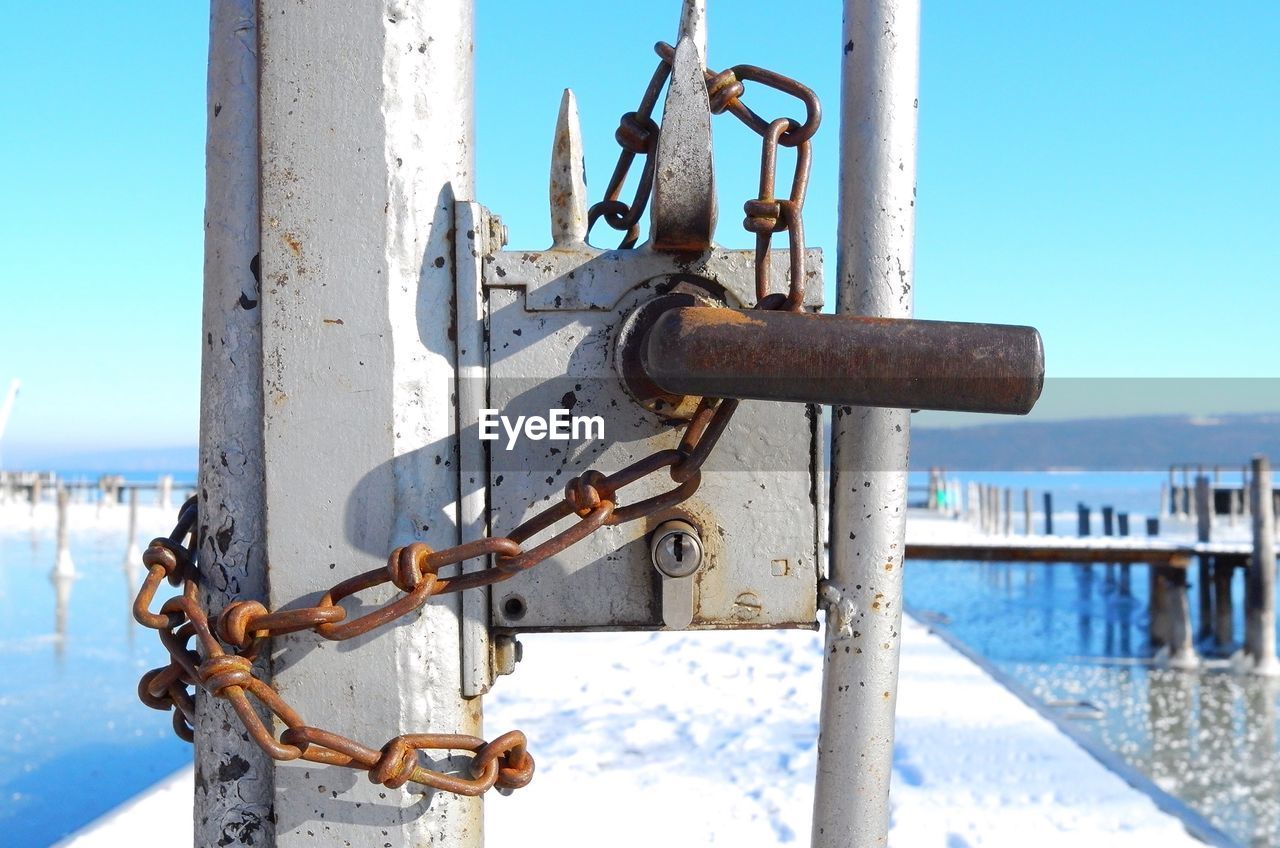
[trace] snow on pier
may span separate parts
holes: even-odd
[[[486,835],[490,845],[569,846],[734,845],[808,844],[816,753],[822,646],[817,634],[805,632],[568,634],[523,637],[526,656],[514,676],[500,679],[484,705],[489,736],[517,726],[529,733],[538,773],[530,787],[486,803]],[[920,623],[904,619],[890,844],[902,846],[1037,845],[1196,845],[1180,821],[1091,757],[1046,719]],[[66,843],[81,848],[115,845],[144,833],[166,833],[169,844],[189,844],[192,773],[188,769]],[[323,821],[298,824],[321,833]]]

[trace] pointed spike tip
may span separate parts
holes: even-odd
[[[677,45],[659,133],[651,212],[651,243],[657,250],[702,251],[710,246],[716,222],[716,203],[712,154],[711,115],[703,68],[692,39],[685,37]]]
[[[699,63],[702,67],[706,67],[707,53],[707,31],[706,0],[683,0],[679,28],[677,35],[677,45],[681,39],[689,38],[698,51]]]
[[[587,232],[588,210],[583,146],[576,98],[571,89],[566,88],[562,95],[553,144],[549,184],[552,237],[554,247],[585,244]]]

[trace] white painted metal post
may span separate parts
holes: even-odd
[[[472,7],[469,0],[352,4],[259,0],[262,308],[267,544],[271,608],[315,600],[336,581],[385,564],[393,548],[419,539],[437,549],[459,543],[454,386],[454,201],[473,198]],[[308,632],[278,639],[274,684],[306,721],[377,748],[400,733],[426,732],[480,735],[480,701],[462,698],[460,598],[456,594],[433,598],[420,612],[349,643],[328,643]],[[296,761],[276,766],[274,836],[279,846],[479,845],[482,825],[480,800],[373,785],[362,773]],[[361,593],[361,603],[379,604],[397,593],[391,585]],[[471,755],[431,760],[448,771],[466,767]]]
[[[205,608],[214,614],[236,599],[266,601],[261,318],[257,265],[259,247],[258,82],[257,5],[255,0],[214,0],[211,4],[207,111],[205,241],[199,477],[201,548],[199,554]],[[274,847],[273,804],[275,765],[244,733],[229,702],[209,697],[196,689],[194,845],[245,844]],[[164,474],[157,481],[157,505],[170,509],[173,478]],[[270,682],[270,656],[263,656],[254,664],[257,675]]]
[[[831,547],[829,583],[842,605],[828,610],[813,836],[815,848],[882,845],[886,844],[899,658],[909,430],[909,412],[876,408],[836,409],[833,426]],[[837,312],[908,319],[912,314],[919,36],[919,0],[845,0],[842,40],[841,151],[837,275]]]

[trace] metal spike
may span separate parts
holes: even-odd
[[[692,39],[685,36],[677,45],[657,145],[651,217],[651,241],[655,250],[700,251],[708,248],[715,229],[716,205],[712,157],[711,116],[701,57]]]
[[[554,138],[550,174],[550,206],[553,246],[558,247],[584,244],[587,236],[588,209],[583,146],[576,99],[571,89],[565,89],[561,101]]]
[[[677,43],[686,37],[690,39],[698,50],[701,64],[705,67],[707,60],[707,31],[706,0],[683,0]]]

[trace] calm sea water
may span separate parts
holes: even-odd
[[[906,602],[929,622],[945,628],[1156,781],[1246,844],[1280,845],[1280,765],[1277,761],[1277,684],[1238,676],[1217,667],[1191,674],[1151,669],[1146,663],[1146,570],[1133,566],[1126,596],[1119,568],[915,562],[906,571]],[[124,508],[98,528],[73,531],[71,551],[79,577],[60,586],[49,579],[55,555],[52,527],[0,530],[0,831],[3,845],[44,846],[80,827],[191,760],[191,747],[174,737],[164,716],[142,706],[136,699],[136,678],[167,659],[152,634],[133,623],[128,606],[141,570],[122,567],[127,543]],[[1054,493],[1056,510],[1070,512],[1078,501],[1132,512],[1136,516],[1156,513],[1163,474],[1157,473],[964,474],[962,479]],[[139,526],[139,543],[169,528]]]
[[[73,831],[190,761],[191,747],[174,736],[167,718],[137,702],[136,683],[141,673],[165,663],[167,657],[152,633],[133,623],[129,608],[141,568],[137,563],[130,574],[122,565],[127,544],[126,510],[118,507],[111,527],[100,530],[82,529],[71,534],[71,553],[78,577],[57,584],[49,578],[56,556],[53,529],[0,531],[0,834],[0,843],[11,846],[44,846]],[[141,526],[141,542],[170,528]]]

